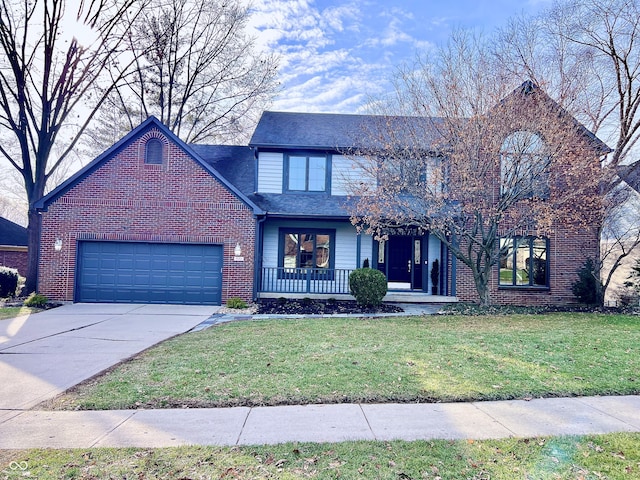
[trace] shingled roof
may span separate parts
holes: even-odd
[[[630,186],[636,191],[640,192],[640,161],[638,161],[633,164],[629,165],[620,165],[617,170],[620,177]]]
[[[28,246],[28,237],[26,228],[4,218],[0,217],[0,245],[9,246]]]
[[[211,145],[202,145],[194,144],[189,146],[208,164],[233,184],[256,205],[273,216],[296,216],[311,217],[316,216],[341,218],[350,216],[345,208],[348,201],[346,196],[314,195],[289,193],[285,195],[275,194],[256,193],[255,180],[255,161],[254,150],[245,146]]]
[[[423,117],[362,115],[318,113],[280,112],[264,111],[248,145],[261,148],[283,148],[346,151],[357,149],[365,149],[369,150],[396,145],[403,147],[409,145],[424,149],[431,150],[436,140],[441,138],[438,129],[442,119]]]

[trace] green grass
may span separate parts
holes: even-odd
[[[51,408],[84,409],[153,408],[191,406],[267,405],[342,402],[465,401],[553,396],[640,394],[640,316],[589,314],[550,314],[546,315],[476,316],[438,316],[374,319],[343,318],[257,321],[231,323],[174,338],[119,366],[109,373],[57,399]]]
[[[276,479],[426,479],[523,480],[540,479],[627,480],[640,477],[640,434],[608,434],[599,436],[557,437],[482,441],[350,442],[335,444],[286,444],[271,446],[239,447],[188,447],[157,449],[95,449],[10,451],[0,452],[0,478],[79,479],[114,478],[143,480],[183,478]]]
[[[42,309],[30,307],[0,307],[0,320],[3,320],[13,318],[22,315],[36,313],[42,310]]]

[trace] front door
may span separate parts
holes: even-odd
[[[406,283],[411,283],[413,262],[412,257],[412,237],[408,236],[390,236],[388,242],[388,270],[387,274],[389,282]]]

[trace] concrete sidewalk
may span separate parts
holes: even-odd
[[[41,313],[0,322],[0,449],[34,448],[155,447],[191,444],[213,445],[268,444],[287,442],[337,442],[349,440],[483,439],[503,437],[640,431],[640,396],[608,397],[592,397],[519,401],[431,404],[350,404],[239,408],[93,411],[36,411],[28,409],[113,365],[167,338],[190,330],[199,325],[252,318],[214,315],[219,307],[151,305],[74,304]],[[413,314],[434,313],[416,310]]]
[[[189,330],[207,319],[221,307],[211,306],[192,306],[117,304],[72,304],[34,314],[0,321],[0,422],[7,414],[5,409],[28,409],[99,373],[109,367],[161,341]]]
[[[239,408],[51,412],[47,411],[15,411],[11,417],[0,421],[0,449],[45,448],[137,447],[163,447],[183,445],[228,445],[276,444],[286,442],[339,442],[351,440],[484,439],[512,437],[640,431],[640,396],[595,397],[442,404],[350,404]]]

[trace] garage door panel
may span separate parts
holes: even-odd
[[[138,242],[87,242],[79,242],[76,294],[77,301],[92,302],[216,304],[221,302],[222,266],[222,247],[218,245],[166,244]]]

